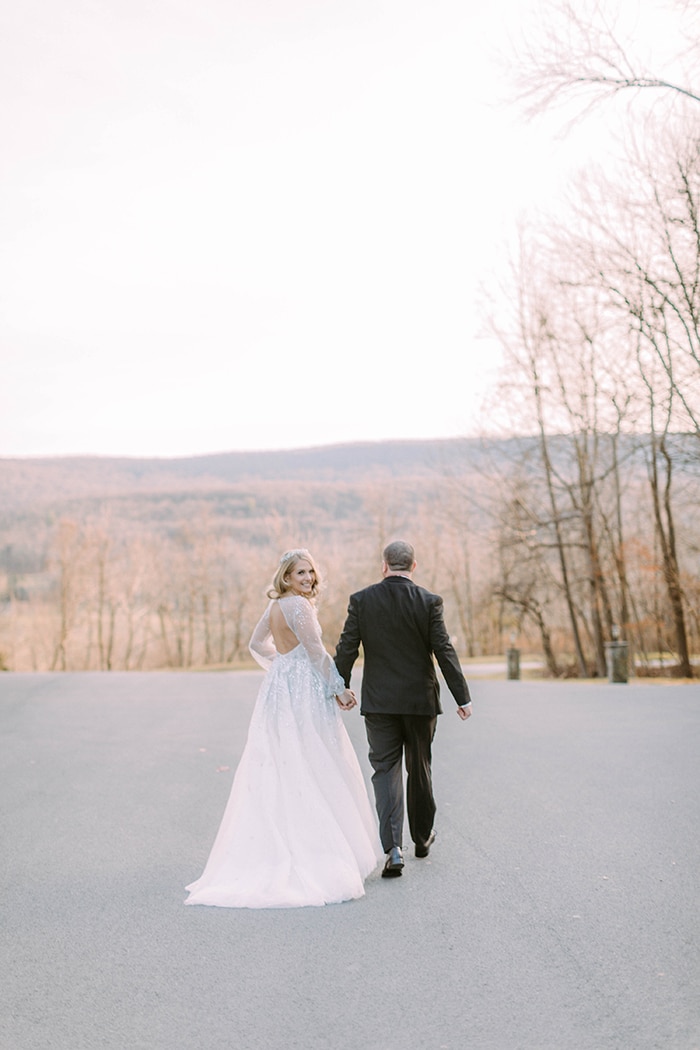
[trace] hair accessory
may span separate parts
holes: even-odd
[[[308,549],[293,549],[284,553],[280,559],[280,566],[289,560],[296,559],[307,557],[306,558],[310,557]]]

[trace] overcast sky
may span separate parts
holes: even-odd
[[[179,0],[6,0],[0,13],[1,160],[0,179],[0,456],[85,453],[165,456],[236,449],[297,447],[346,441],[472,434],[498,358],[493,346],[479,339],[479,284],[503,258],[503,246],[522,206],[554,196],[599,133],[593,128],[557,143],[543,126],[527,126],[504,101],[510,87],[497,55],[507,33],[516,36],[538,5],[506,0]]]

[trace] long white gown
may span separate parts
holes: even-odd
[[[363,882],[383,857],[376,821],[357,759],[334,698],[345,686],[321,640],[321,629],[312,603],[304,596],[288,595],[278,599],[281,611],[300,644],[288,654],[277,653],[270,630],[270,604],[253,632],[249,650],[268,672],[262,683],[251,720],[246,746],[236,773],[227,807],[202,876],[186,888],[190,893],[185,903],[229,907],[280,908],[330,904],[364,896]]]

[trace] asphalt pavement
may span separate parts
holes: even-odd
[[[698,901],[700,862],[700,685],[474,681],[474,717],[462,724],[447,695],[434,747],[438,839],[426,861],[408,854],[402,879],[370,877],[361,900],[322,908],[257,911],[184,906],[184,886],[200,875],[225,805],[262,674],[249,671],[229,673],[0,674],[0,758],[2,834],[2,962],[0,1034],[1,1050],[290,1050],[700,1050],[700,925]],[[355,710],[345,720],[367,776],[366,748],[361,718]]]

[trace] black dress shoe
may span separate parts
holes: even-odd
[[[404,865],[403,855],[400,847],[394,846],[388,853],[384,868],[381,875],[385,878],[401,876]]]
[[[415,856],[418,858],[423,858],[427,857],[430,851],[430,848],[434,842],[436,837],[436,833],[433,829],[428,837],[427,841],[422,845],[416,845],[415,850]]]

